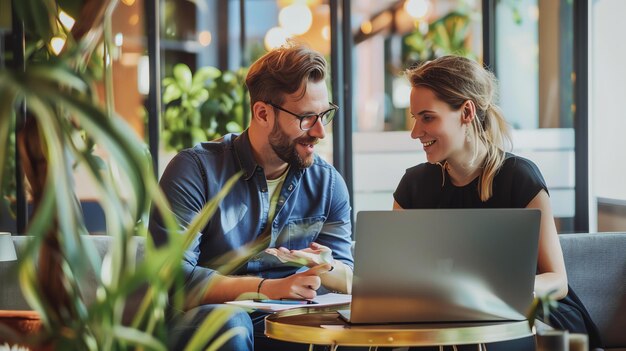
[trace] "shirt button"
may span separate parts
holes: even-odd
[[[292,191],[293,189],[293,184],[290,184],[288,187],[288,191]]]
[[[267,188],[262,188],[261,191],[263,192],[267,192]]]

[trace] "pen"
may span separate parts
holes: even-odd
[[[286,299],[253,299],[254,302],[266,303],[277,304],[294,304],[298,305],[300,304],[304,305],[309,304],[316,304],[317,302],[310,300],[287,299]]]

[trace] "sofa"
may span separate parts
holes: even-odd
[[[586,306],[590,314],[599,328],[605,349],[615,351],[626,351],[626,233],[588,233],[586,234],[563,234],[559,236],[562,247],[570,285],[576,292]],[[25,310],[29,308],[22,295],[14,274],[15,262],[0,262],[0,310]],[[95,245],[101,257],[107,252],[110,242],[110,237],[104,236],[90,236],[85,238]],[[95,276],[91,276],[81,283],[85,290],[87,301],[92,300],[95,296]],[[18,257],[24,251],[28,237],[14,236],[13,238]],[[144,238],[136,238],[135,242],[136,246],[137,258],[142,260],[144,253]]]
[[[20,288],[16,274],[17,262],[0,262],[0,310],[29,310],[30,308],[23,296]],[[97,281],[94,273],[90,271],[79,284],[84,294],[87,305],[96,299],[96,289]],[[91,235],[82,237],[88,241],[88,244],[93,245],[102,260],[110,247],[112,237],[104,235]],[[13,236],[13,241],[18,259],[25,252],[29,237],[25,236]],[[137,261],[143,260],[145,247],[145,239],[142,237],[134,237],[132,243],[135,247]],[[135,300],[127,304],[136,306],[141,298],[141,294],[135,294],[130,297]],[[127,312],[132,315],[132,310]]]
[[[626,351],[626,233],[587,233],[585,234],[563,234],[559,235],[567,271],[569,284],[583,302],[599,329],[605,350]]]

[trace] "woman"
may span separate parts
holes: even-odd
[[[411,137],[420,141],[426,154],[427,162],[408,169],[394,192],[394,209],[437,208],[533,208],[541,210],[541,217],[537,271],[535,282],[535,293],[540,296],[551,293],[553,297],[564,302],[548,323],[557,328],[586,333],[594,327],[582,304],[568,288],[566,270],[553,216],[546,184],[538,168],[533,162],[505,151],[511,145],[508,127],[500,109],[496,106],[497,84],[494,75],[475,62],[465,58],[453,56],[445,56],[408,70],[407,75],[411,83],[410,110],[414,122]],[[595,344],[594,336],[590,334],[590,344]],[[505,349],[512,349],[510,344]]]

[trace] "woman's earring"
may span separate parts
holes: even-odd
[[[466,140],[468,143],[471,142],[472,139],[470,133],[469,128],[467,128],[465,134]]]

